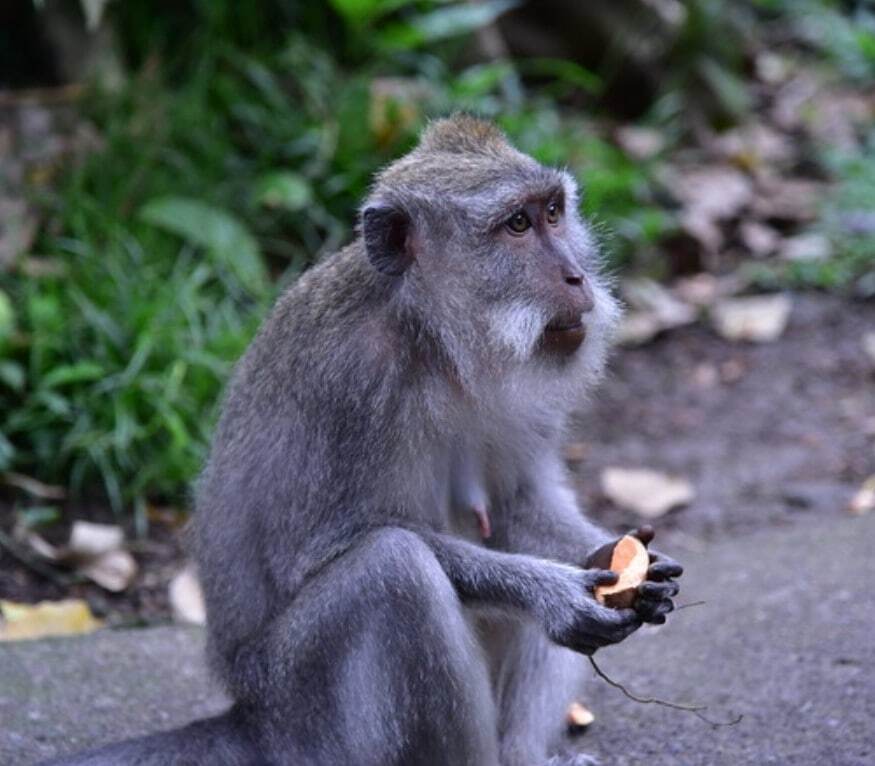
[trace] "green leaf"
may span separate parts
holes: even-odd
[[[711,90],[720,107],[730,114],[738,118],[749,111],[751,107],[751,98],[743,81],[727,67],[710,58],[703,58],[699,63],[699,72]]]
[[[340,15],[349,23],[353,25],[361,25],[373,19],[377,18],[405,5],[411,4],[410,0],[330,0],[331,4]]]
[[[25,375],[24,368],[18,363],[11,361],[2,361],[0,364],[0,381],[9,388],[18,392],[24,389],[25,382]]]
[[[64,365],[56,367],[43,377],[41,383],[43,388],[48,388],[99,379],[104,376],[104,367],[94,362],[85,361],[70,365]]]
[[[526,75],[555,78],[563,83],[591,94],[597,94],[601,91],[603,84],[601,78],[596,74],[573,61],[551,58],[533,58],[523,60],[520,64],[520,68]]]
[[[139,215],[143,221],[177,235],[186,241],[205,248],[217,264],[229,269],[240,281],[247,290],[260,295],[267,289],[267,275],[257,242],[246,226],[229,212],[196,199],[172,196],[167,196],[151,200],[142,207]]]
[[[11,466],[15,453],[15,448],[2,432],[0,432],[0,470],[6,470]]]
[[[508,62],[501,61],[485,64],[480,64],[472,66],[460,73],[453,84],[457,97],[482,98],[495,92],[502,82],[515,74],[514,66]]]
[[[31,529],[49,524],[56,523],[61,517],[60,511],[56,506],[41,505],[38,505],[18,510],[16,514],[19,520],[26,528]]]
[[[12,333],[14,328],[14,310],[11,301],[5,292],[0,289],[0,348],[4,342]]]
[[[274,208],[280,208],[290,211],[298,211],[309,205],[313,197],[311,184],[302,175],[289,171],[276,171],[264,175],[257,179],[255,193],[257,202],[262,205]]]
[[[69,401],[62,396],[53,392],[46,390],[40,390],[34,394],[33,400],[36,404],[38,408],[44,408],[50,413],[62,419],[66,419],[71,414],[72,410]]]
[[[478,4],[457,4],[437,9],[413,18],[410,22],[391,25],[377,38],[383,46],[391,50],[402,50],[411,49],[427,43],[469,34],[490,24],[504,13],[519,4],[516,0],[489,0]]]

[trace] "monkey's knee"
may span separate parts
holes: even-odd
[[[360,565],[369,588],[375,588],[384,599],[388,599],[395,607],[406,608],[412,604],[415,595],[431,604],[460,610],[461,606],[450,582],[431,549],[419,536],[408,530],[400,528],[387,528],[373,532],[365,539],[358,552]]]
[[[359,643],[360,661],[347,662],[347,689],[365,690],[366,703],[400,694],[404,701],[403,710],[393,706],[394,724],[406,730],[411,752],[398,762],[430,764],[475,764],[489,766],[498,762],[494,707],[485,659],[453,587],[429,546],[418,535],[402,529],[387,529],[371,534],[358,549],[362,592],[366,600],[364,632],[370,636]]]

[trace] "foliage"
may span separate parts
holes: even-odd
[[[856,285],[856,292],[864,297],[875,297],[875,129],[869,135],[867,143],[860,154],[834,153],[826,158],[836,177],[841,179],[834,194],[826,201],[818,227],[829,238],[836,250],[835,257],[819,262],[794,264],[788,269],[787,278],[797,284],[829,288],[839,288],[852,283]]]
[[[14,469],[85,492],[100,486],[116,511],[143,507],[147,496],[179,503],[203,459],[220,389],[278,289],[319,256],[348,240],[355,211],[374,171],[408,147],[427,118],[461,108],[495,118],[520,147],[547,163],[567,165],[584,182],[584,209],[610,237],[610,250],[615,266],[635,262],[674,225],[671,212],[654,203],[656,160],[634,161],[603,136],[595,118],[559,106],[560,100],[599,92],[600,77],[570,61],[538,60],[460,65],[470,34],[513,5],[509,0],[473,4],[440,0],[331,0],[332,14],[321,4],[282,0],[253,4],[191,0],[111,3],[105,7],[135,76],[119,93],[91,92],[83,105],[101,134],[103,147],[70,168],[55,191],[38,200],[47,218],[34,251],[40,254],[41,276],[0,275],[0,470]],[[701,1],[679,41],[668,93],[689,93],[690,72],[720,85],[731,110],[748,108],[736,87],[742,64],[736,50],[708,52],[722,19],[714,3]],[[849,168],[848,194],[871,183],[871,168]],[[684,107],[665,110],[665,98],[655,117],[676,117]],[[523,76],[533,77],[539,87],[523,86]],[[864,246],[849,237],[847,252]]]
[[[490,19],[508,3],[486,4],[474,19],[459,5],[419,2],[406,16],[390,15],[380,34],[365,45],[370,25],[400,3],[337,3],[350,24],[346,41],[362,63],[353,73],[300,33],[269,50],[251,52],[218,38],[199,42],[201,59],[180,69],[145,67],[121,94],[93,93],[86,103],[101,129],[105,146],[67,174],[55,196],[42,201],[51,218],[36,249],[64,268],[36,279],[2,278],[9,299],[0,304],[0,329],[8,347],[0,372],[0,468],[13,468],[86,491],[98,483],[117,510],[141,505],[146,495],[177,501],[202,461],[216,401],[233,361],[241,352],[275,293],[268,275],[287,280],[321,253],[338,247],[349,235],[354,212],[374,170],[407,147],[428,115],[462,107],[497,116],[527,149],[550,162],[565,161],[592,175],[588,203],[634,216],[641,180],[622,155],[592,135],[582,120],[565,121],[546,99],[509,104],[503,85],[514,73],[506,63],[473,66],[455,74],[421,47],[430,39],[446,39]],[[387,62],[406,80],[373,78]],[[186,71],[175,89],[165,83]]]
[[[866,0],[859,0],[842,3],[831,0],[756,0],[756,5],[767,11],[771,11],[776,19],[783,23],[790,22],[795,26],[809,45],[822,52],[848,76],[866,84],[875,76],[875,8]]]

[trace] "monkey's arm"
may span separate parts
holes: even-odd
[[[536,466],[513,498],[499,506],[494,523],[495,530],[491,542],[504,550],[529,554],[580,565],[600,546],[617,537],[585,519],[580,511],[573,492],[568,485],[566,469],[558,456]],[[648,582],[640,586],[635,609],[645,622],[660,624],[665,622],[665,615],[675,608],[671,599],[678,593],[678,587],[673,579],[682,575],[683,569],[675,560],[652,549],[650,555],[651,565],[648,571]],[[638,535],[647,545],[654,535],[651,530],[645,535]]]
[[[616,574],[602,570],[584,569],[526,555],[494,551],[447,534],[419,531],[420,536],[427,542],[462,601],[469,605],[513,611],[535,619],[541,624],[549,638],[558,644],[585,653],[591,653],[600,647],[620,641],[641,625],[641,619],[633,609],[617,610],[604,607],[595,600],[592,590],[596,585],[616,582]]]
[[[493,501],[493,536],[489,543],[502,550],[524,553],[578,565],[582,564],[593,551],[617,536],[586,520],[568,483],[567,471],[560,456],[546,456],[530,467],[522,477],[514,495]]]

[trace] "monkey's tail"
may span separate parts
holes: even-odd
[[[45,762],[42,766],[206,766],[213,764],[224,766],[262,766],[266,763],[248,736],[240,712],[235,706],[223,714],[210,718],[195,721],[181,728],[107,745],[100,748]]]

